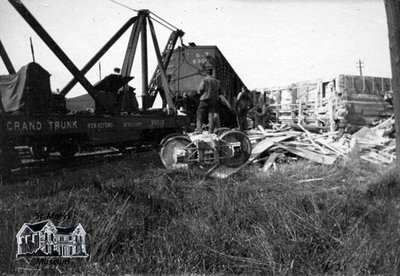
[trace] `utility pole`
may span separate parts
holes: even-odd
[[[363,63],[360,58],[359,61],[357,63],[357,67],[359,68],[360,76],[362,77],[363,76],[362,73],[362,69],[364,66],[363,67]]]
[[[396,144],[396,162],[397,168],[400,168],[400,0],[384,0],[386,12],[389,38],[390,56],[391,60],[392,78],[393,102],[394,114],[395,122]]]

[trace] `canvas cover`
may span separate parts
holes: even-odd
[[[52,95],[50,85],[50,74],[37,63],[29,63],[21,68],[16,74],[8,75],[0,75],[0,90],[2,107],[0,112],[24,114],[43,114],[49,112],[50,108],[50,103]]]

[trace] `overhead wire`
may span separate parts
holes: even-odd
[[[109,0],[112,2],[128,9],[133,11],[138,12],[138,10],[134,9],[123,4],[118,2],[118,1],[113,0]]]

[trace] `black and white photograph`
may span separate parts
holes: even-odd
[[[0,226],[0,275],[400,275],[400,161],[396,157],[400,155],[400,0],[62,0],[0,0]]]

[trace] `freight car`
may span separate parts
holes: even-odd
[[[174,51],[166,71],[167,75],[171,78],[170,83],[171,91],[174,96],[176,104],[179,107],[191,117],[194,116],[193,111],[198,103],[198,99],[196,95],[200,82],[205,75],[205,69],[209,67],[214,68],[214,76],[220,81],[222,97],[217,109],[220,117],[222,126],[231,127],[236,127],[237,125],[235,114],[236,97],[242,87],[247,88],[241,79],[229,63],[217,46],[199,46],[191,42],[188,46],[177,47]]]

